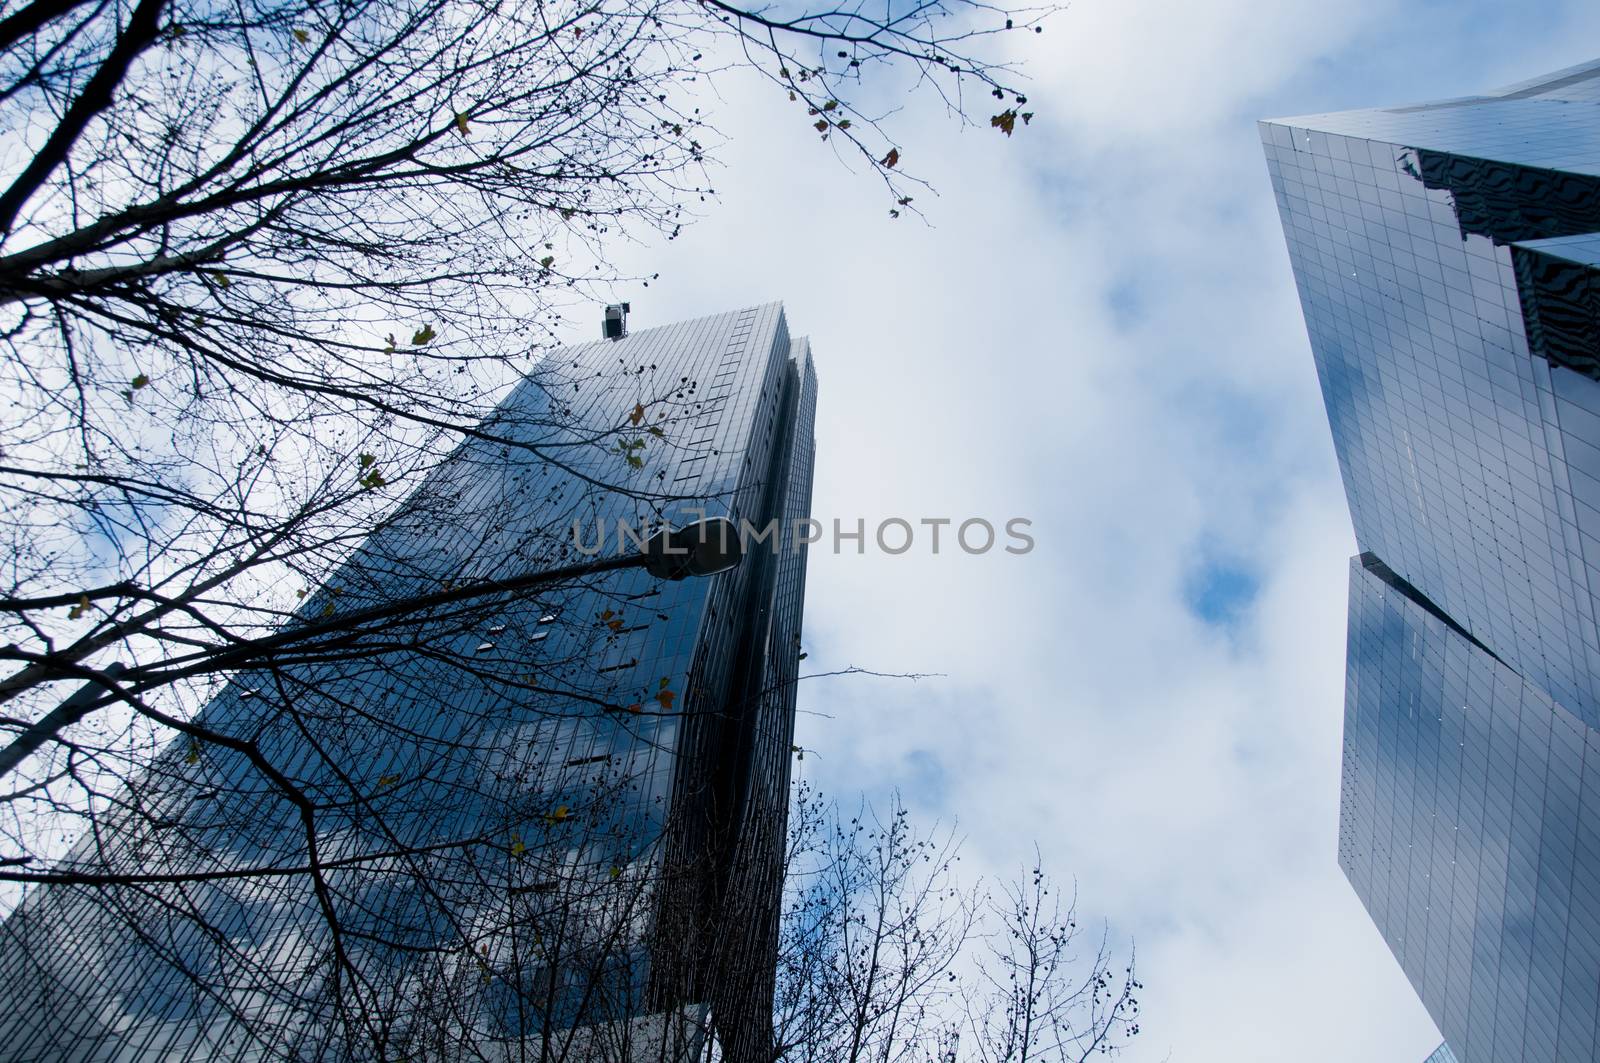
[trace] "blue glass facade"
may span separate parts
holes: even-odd
[[[1600,63],[1590,63],[1479,97],[1263,122],[1261,132],[1359,546],[1351,577],[1339,863],[1462,1063],[1594,1060],[1600,1053],[1600,633],[1600,334],[1597,327],[1596,236],[1600,225]]]
[[[1443,1043],[1422,1063],[1459,1063],[1458,1058],[1451,1049],[1448,1043]]]
[[[760,1051],[770,1032],[771,984],[805,575],[804,519],[809,518],[816,381],[807,341],[790,337],[781,306],[771,304],[554,352],[511,393],[479,437],[460,446],[338,572],[307,594],[299,615],[314,619],[424,590],[582,561],[604,531],[610,553],[622,518],[634,529],[718,514],[776,527],[777,542],[752,547],[738,569],[710,578],[661,583],[636,569],[435,614],[329,656],[236,676],[196,721],[242,744],[179,740],[61,866],[81,873],[179,876],[189,881],[36,888],[0,929],[0,1061],[519,1057],[612,1059],[638,1054],[639,1017],[693,1013],[709,1004],[729,1058]],[[228,870],[296,868],[278,876],[225,877]]]

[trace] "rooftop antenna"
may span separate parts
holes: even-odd
[[[605,309],[602,330],[603,338],[611,340],[619,340],[627,335],[627,316],[630,311],[630,304],[625,302],[620,304],[610,304]]]

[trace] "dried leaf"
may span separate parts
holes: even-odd
[[[629,416],[630,423],[635,426],[639,425],[642,421],[645,415],[645,409],[641,404],[637,404]]]
[[[897,165],[900,156],[897,148],[892,148],[880,162],[886,168],[893,168]]]
[[[1015,110],[1009,109],[999,114],[991,117],[991,127],[998,128],[1008,137],[1012,135],[1018,114]]]

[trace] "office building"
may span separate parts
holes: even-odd
[[[1358,543],[1352,562],[1339,863],[1461,1063],[1593,1061],[1600,1048],[1600,536],[1600,61],[1485,94],[1430,103],[1273,120],[1260,128]]]
[[[621,308],[606,317],[605,339],[549,354],[516,385],[479,431],[442,460],[340,568],[305,588],[293,624],[340,617],[402,597],[609,556],[646,528],[723,514],[775,532],[732,570],[708,578],[662,581],[637,568],[596,574],[518,595],[470,599],[380,624],[341,644],[234,675],[194,719],[208,734],[174,742],[61,866],[136,880],[36,888],[0,928],[0,1061],[264,1059],[681,1059],[713,1028],[727,1059],[771,1059],[771,1009],[805,571],[804,543],[794,523],[809,517],[816,384],[807,340],[792,337],[776,303],[628,334]]]

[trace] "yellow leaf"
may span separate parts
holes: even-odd
[[[454,125],[457,132],[464,138],[468,136],[470,132],[467,114],[460,112],[456,112],[454,118]]]
[[[190,748],[185,760],[187,764],[193,765],[199,763],[200,757],[200,752],[198,744],[191,742]]]
[[[78,602],[73,606],[69,612],[69,619],[77,620],[87,613],[90,607],[90,600],[86,594],[81,596]]]
[[[1015,110],[1009,109],[999,114],[991,117],[991,127],[998,128],[1008,137],[1012,135],[1018,114]]]
[[[675,697],[674,691],[664,689],[657,692],[655,699],[659,702],[663,709],[671,710]]]
[[[295,28],[292,32],[296,39],[301,43],[309,43],[310,39],[310,35],[305,29]]]
[[[520,855],[525,851],[526,847],[522,840],[517,837],[513,837],[513,842],[511,848],[512,855]]]
[[[566,819],[569,814],[568,806],[563,805],[557,807],[554,812],[552,818],[558,821]]]
[[[378,781],[378,786],[383,787],[390,786],[398,782],[401,777],[397,774],[380,775]]]

